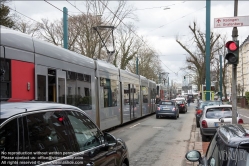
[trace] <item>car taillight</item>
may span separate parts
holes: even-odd
[[[202,110],[197,110],[197,114],[202,114]]]
[[[181,107],[184,107],[184,104],[182,104]]]
[[[202,127],[204,128],[208,128],[207,122],[204,120],[202,120]]]
[[[175,111],[176,110],[175,106],[173,109],[172,107],[172,111]]]
[[[160,111],[160,107],[157,107],[157,110]]]
[[[243,119],[239,119],[238,122],[238,124],[243,124]]]

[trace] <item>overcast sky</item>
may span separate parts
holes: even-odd
[[[164,71],[169,73],[170,80],[172,80],[181,83],[183,79],[183,75],[187,75],[186,71],[179,71],[181,67],[185,67],[186,51],[175,41],[178,34],[180,40],[183,43],[187,44],[192,35],[188,26],[196,21],[198,26],[201,28],[202,32],[205,32],[206,27],[206,1],[202,0],[203,1],[128,1],[128,4],[138,10],[133,12],[137,15],[138,21],[134,21],[134,24],[137,28],[137,34],[144,36],[144,39],[149,42],[149,45],[157,51],[160,57]],[[8,5],[13,9],[35,20],[39,21],[43,18],[47,18],[51,20],[60,19],[63,17],[62,12],[44,1],[11,1]],[[211,1],[211,30],[216,33],[225,34],[228,36],[228,40],[231,40],[232,28],[214,28],[214,18],[229,17],[234,17],[234,1],[230,0],[222,1],[215,1]],[[65,1],[47,1],[62,10],[64,6],[68,8],[69,14],[80,14],[78,10],[67,2]],[[238,7],[238,16],[249,16],[249,1],[243,0],[239,0]],[[249,26],[245,26],[243,27],[238,27],[238,31],[240,43],[244,41],[249,34]],[[84,11],[84,9],[81,1],[69,1],[82,11]],[[115,1],[111,1],[111,5],[115,5]],[[125,21],[129,22],[132,20],[126,20]]]

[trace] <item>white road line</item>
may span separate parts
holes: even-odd
[[[249,117],[241,114],[239,115],[247,118],[249,118]]]
[[[155,128],[159,128],[160,129],[164,127],[152,127]]]
[[[138,123],[134,125],[129,128],[132,128],[140,124],[141,123]]]

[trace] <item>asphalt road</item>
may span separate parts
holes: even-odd
[[[191,132],[194,115],[195,103],[191,103],[190,107],[188,107],[188,112],[185,114],[180,114],[180,116],[177,120],[169,118],[156,119],[155,114],[130,124],[116,129],[110,132],[112,134],[116,137],[122,138],[126,143],[128,147],[130,159],[130,166],[149,166],[153,165],[160,166],[182,166],[186,164],[184,158],[187,150]]]
[[[242,118],[244,122],[245,123],[249,124],[249,109],[248,109],[237,107],[237,111],[240,115]]]

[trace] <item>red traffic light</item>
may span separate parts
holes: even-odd
[[[236,51],[238,48],[237,44],[235,44],[237,43],[233,41],[229,41],[226,43],[226,47],[231,51]]]

